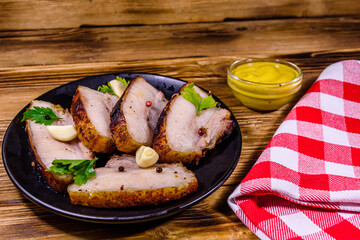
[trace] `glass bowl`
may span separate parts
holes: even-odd
[[[281,107],[290,101],[299,90],[301,88],[303,76],[301,69],[296,65],[287,61],[275,59],[247,59],[236,61],[229,66],[227,73],[227,83],[232,90],[235,97],[246,107],[259,111],[272,111]],[[233,73],[238,66],[246,64],[259,63],[274,63],[274,66],[284,65],[294,70],[296,74],[294,78],[285,82],[271,82],[251,81],[238,77]]]

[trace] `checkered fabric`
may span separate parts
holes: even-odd
[[[251,170],[228,199],[229,204],[239,218],[261,239],[360,239],[360,61],[351,60],[335,63],[325,69],[309,90],[291,111],[274,135],[272,139]]]

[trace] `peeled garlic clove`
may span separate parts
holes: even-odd
[[[158,161],[159,157],[158,153],[153,149],[149,147],[145,146],[141,146],[136,152],[136,162],[138,166],[142,168],[146,168],[151,166],[155,164]]]
[[[109,84],[111,88],[115,94],[116,96],[120,98],[125,90],[126,88],[126,86],[119,81],[117,80],[111,80],[109,83]]]
[[[77,132],[74,125],[67,125],[59,126],[55,125],[51,125],[46,127],[51,136],[55,139],[61,141],[70,141],[77,137]]]

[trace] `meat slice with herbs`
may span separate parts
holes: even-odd
[[[172,164],[156,164],[148,168],[142,168],[138,167],[135,160],[135,156],[127,155],[120,157],[112,157],[104,168],[95,168],[96,176],[88,180],[87,183],[80,186],[73,184],[68,187],[68,191],[72,204],[103,208],[115,208],[148,205],[154,205],[178,199],[183,197],[197,190],[198,183],[194,174],[180,163]]]
[[[79,86],[77,89],[72,101],[71,109],[71,113],[73,117],[78,134],[79,139],[84,143],[84,145],[94,152],[103,153],[111,153],[115,151],[115,142],[113,141],[109,127],[110,121],[110,114],[114,106],[119,99],[119,98],[108,93],[102,93],[84,86]]]
[[[47,171],[45,170],[52,166],[52,162],[56,159],[89,159],[92,157],[92,153],[76,138],[68,142],[64,142],[56,140],[49,133],[46,125],[38,123],[27,118],[26,123],[26,128],[29,138],[29,142],[38,167],[50,187],[57,191],[64,192],[66,191],[68,185],[73,182],[73,176],[70,174],[63,175]],[[73,125],[73,120],[69,112],[58,105],[43,101],[35,100],[31,102],[29,109],[34,109],[34,107],[50,108],[57,117],[61,119],[55,121],[50,125]],[[44,120],[50,120],[50,117],[45,115]]]
[[[166,105],[168,101],[162,92],[155,88],[142,77],[138,77],[132,80],[120,99],[116,104],[111,114],[111,119],[110,128],[118,150],[127,153],[134,153],[137,148],[143,145],[148,146],[152,145],[153,132],[158,120],[158,118],[163,109]]]
[[[207,98],[210,94],[189,83],[182,87],[178,94],[173,96],[169,103],[164,109],[159,119],[158,127],[155,134],[152,147],[160,156],[159,162],[173,163],[174,162],[182,162],[186,164],[197,164],[206,151],[214,148],[216,144],[231,134],[236,124],[230,118],[231,114],[228,110],[216,106],[216,102],[212,100],[209,108],[198,111],[194,104],[185,98],[181,93],[190,88],[195,99],[201,100]]]

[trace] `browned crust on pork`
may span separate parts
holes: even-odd
[[[71,184],[73,181],[73,175],[69,174],[62,175],[46,171],[46,167],[44,165],[41,161],[37,153],[35,145],[33,141],[32,140],[32,136],[31,131],[29,125],[29,120],[26,120],[26,131],[28,134],[29,143],[31,148],[32,154],[37,164],[39,170],[46,181],[50,187],[56,191],[61,192],[66,192],[67,188],[67,186]]]
[[[115,151],[115,143],[113,139],[108,137],[103,136],[99,133],[91,122],[87,114],[83,103],[81,97],[79,90],[80,85],[74,95],[72,100],[71,109],[71,113],[78,133],[78,137],[83,144],[91,151],[101,153],[111,153]]]
[[[153,139],[153,143],[152,147],[159,155],[159,163],[170,163],[181,162],[185,164],[198,164],[199,161],[202,155],[202,152],[181,152],[175,151],[171,149],[168,143],[166,135],[166,131],[167,125],[166,125],[168,113],[170,111],[172,103],[173,103],[175,98],[179,97],[179,93],[173,95],[171,99],[166,106],[160,116],[156,131],[155,131]],[[179,92],[185,87],[190,83],[188,83],[181,88]]]
[[[181,198],[196,191],[198,186],[198,181],[194,177],[194,181],[188,185],[184,185],[177,187],[170,187],[159,189],[148,190],[134,191],[129,190],[109,191],[87,192],[68,192],[70,197],[71,203],[75,205],[79,205],[95,207],[102,208],[115,208],[128,207],[148,205],[155,205],[174,200]]]
[[[126,89],[119,101],[115,105],[110,116],[111,121],[110,124],[110,130],[112,134],[117,150],[128,153],[134,153],[138,148],[144,144],[138,142],[133,139],[130,134],[127,128],[126,118],[122,109],[122,104],[124,100],[127,96],[134,81],[142,77],[137,77],[131,81],[129,85]]]

